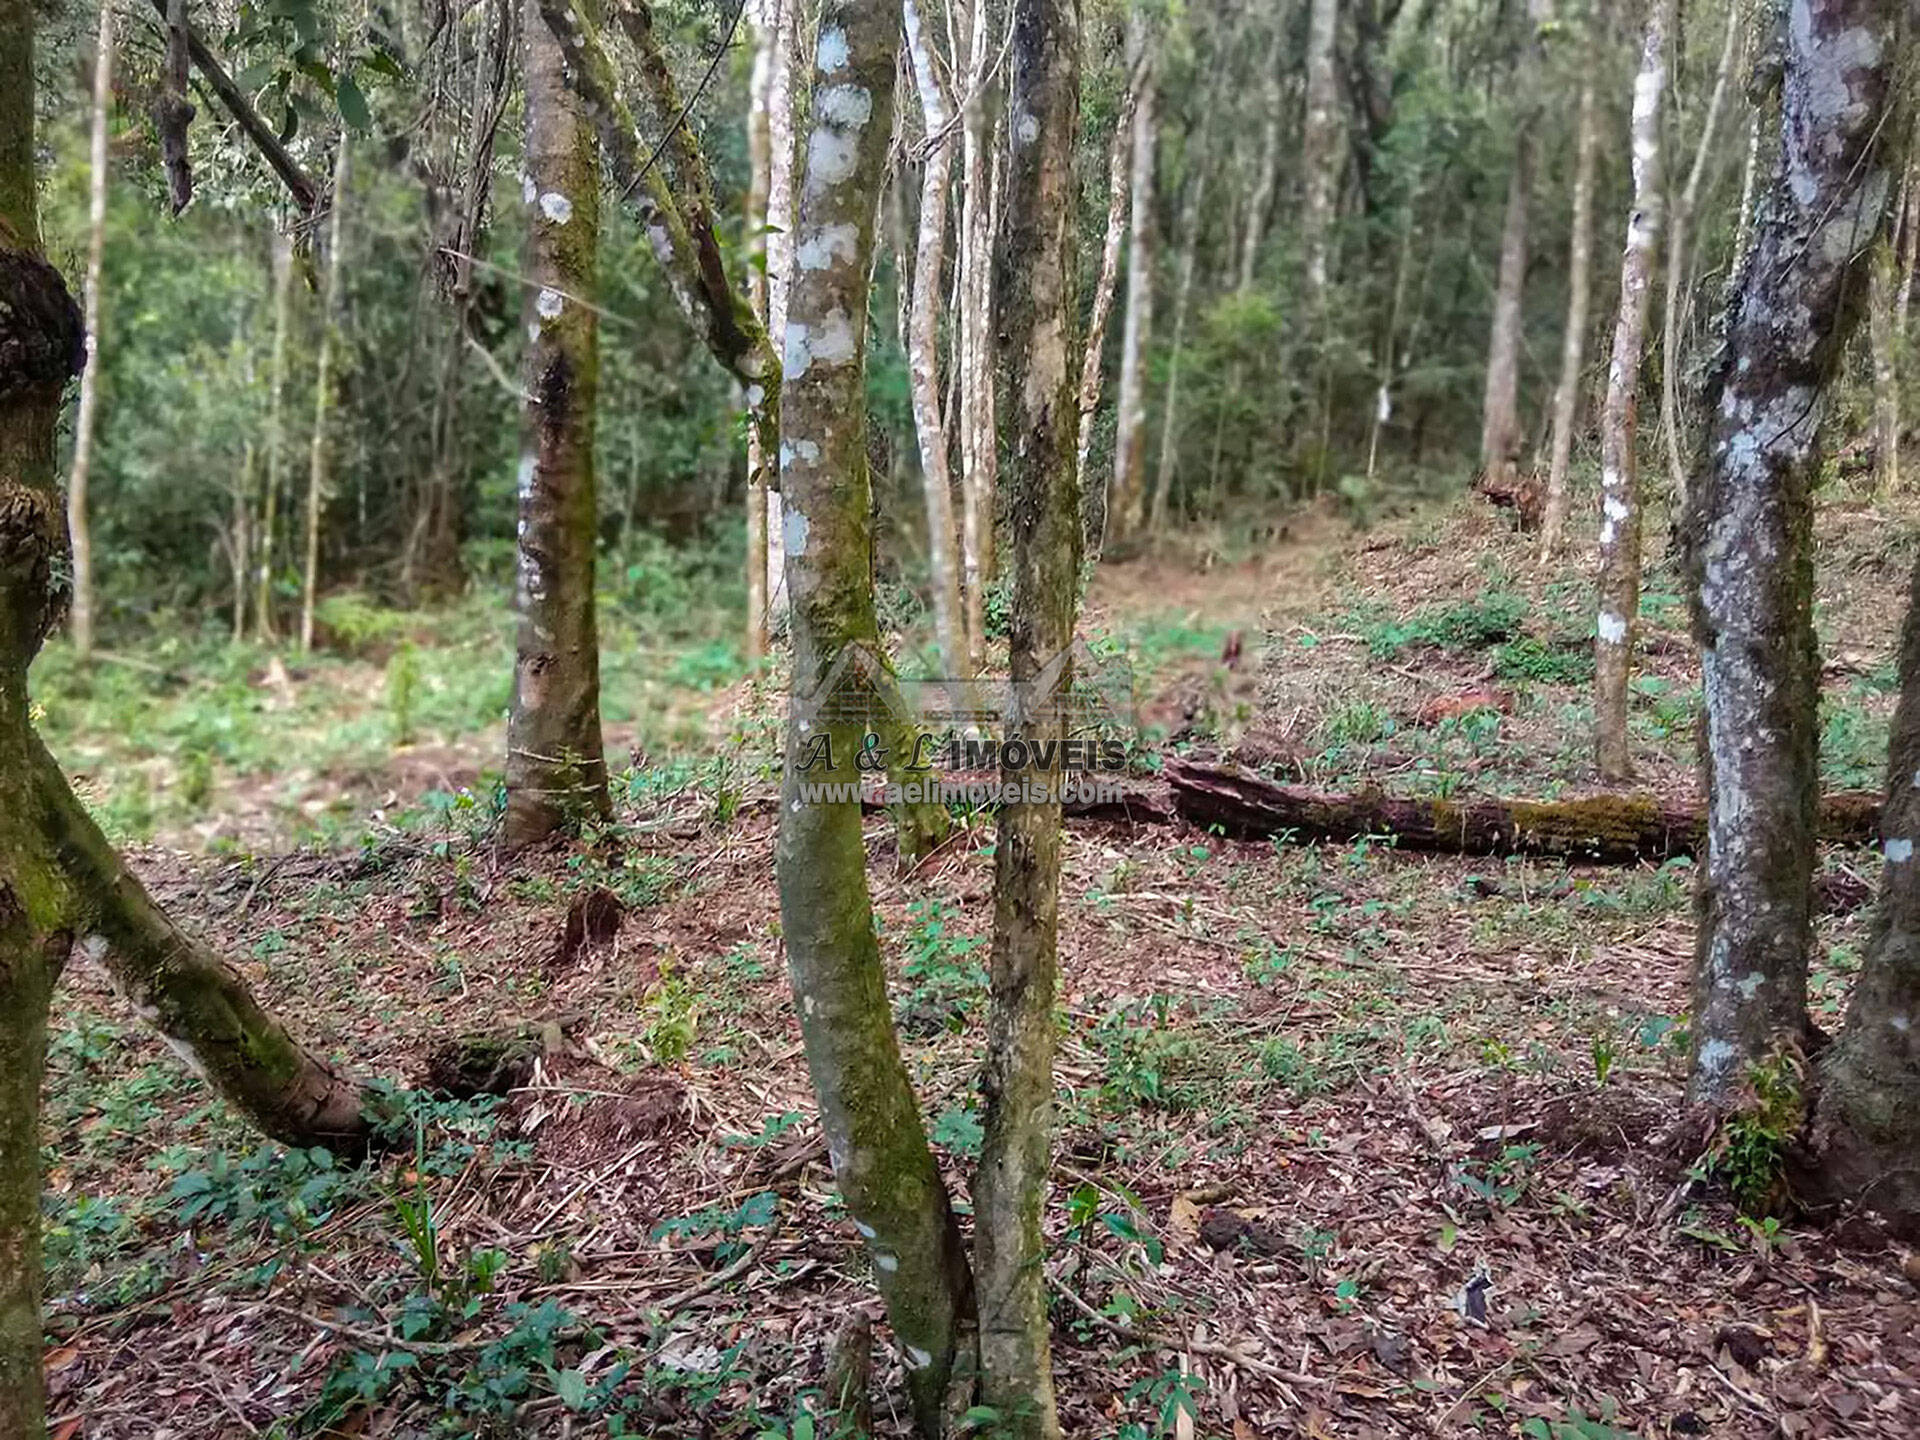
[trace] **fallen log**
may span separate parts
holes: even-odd
[[[1283,785],[1230,765],[1219,766],[1169,758],[1163,767],[1176,813],[1192,824],[1238,838],[1265,838],[1285,834],[1297,839],[1346,841],[1369,835],[1390,836],[1401,848],[1464,854],[1534,854],[1600,862],[1658,861],[1697,853],[1705,830],[1701,809],[1662,801],[1650,795],[1599,794],[1554,801],[1485,798],[1462,801],[1391,796],[1373,787],[1342,795]],[[1836,843],[1868,843],[1877,836],[1879,797],[1865,792],[1841,792],[1821,798],[1819,838]]]

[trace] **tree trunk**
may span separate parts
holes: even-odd
[[[1285,835],[1297,841],[1345,841],[1368,835],[1390,835],[1402,849],[1464,854],[1542,854],[1603,863],[1655,862],[1698,853],[1706,836],[1704,811],[1646,795],[1604,793],[1561,800],[1487,799],[1461,801],[1393,797],[1374,789],[1344,794],[1283,785],[1237,767],[1170,759],[1164,768],[1175,812],[1195,826],[1249,839]],[[1873,795],[1844,791],[1821,801],[1819,835],[1833,843],[1861,843],[1873,835],[1879,807]],[[1151,816],[1151,800],[1130,808]]]
[[[285,398],[291,309],[293,260],[291,239],[276,229],[271,246],[274,287],[274,328],[270,364],[266,470],[256,555],[255,635],[264,644],[276,639],[272,596],[274,556],[279,499],[284,483],[286,436]]]
[[[1079,432],[1075,383],[1071,368],[1077,262],[1074,156],[1079,105],[1079,12],[1075,0],[1017,0],[1009,91],[1013,128],[1002,312],[1015,409],[1010,425],[1009,490],[1013,580],[1009,660],[1015,689],[1067,654],[1073,640],[1083,531],[1073,458]],[[1001,1416],[995,1432],[1019,1440],[1055,1440],[1061,1433],[1051,1374],[1043,1215],[1050,1169],[1061,837],[1060,772],[1037,767],[1025,771],[1003,770],[1003,781],[1043,781],[1054,799],[1003,806],[998,819],[988,1052],[981,1086],[985,1101],[983,1155],[973,1186],[982,1401]],[[1064,715],[1049,705],[1041,715],[1010,715],[1008,728],[1044,745],[1064,737]],[[1151,191],[1151,139],[1144,171],[1136,143],[1135,204]],[[1140,113],[1151,132],[1150,101]]]
[[[903,0],[905,36],[924,115],[926,138],[907,339],[912,410],[918,441],[928,533],[928,555],[936,634],[947,676],[967,674],[968,646],[961,599],[946,422],[942,407],[939,340],[953,146],[949,133],[953,116],[915,0]]]
[[[1129,45],[1132,56],[1128,86],[1117,117],[1108,157],[1108,209],[1100,263],[1083,350],[1077,407],[1076,474],[1085,478],[1102,384],[1105,335],[1118,280],[1120,253],[1127,231],[1129,185],[1136,111],[1140,93],[1149,80],[1149,62],[1143,42]],[[1090,487],[1089,501],[1099,498],[1100,510],[1088,532],[1097,536],[1105,529],[1105,487]]]
[[[795,104],[793,67],[799,0],[780,0],[777,40],[768,91],[770,172],[768,185],[766,259],[767,298],[764,329],[773,354],[784,344],[788,298],[793,267],[795,196]],[[767,552],[765,624],[773,634],[785,630],[789,608],[785,580],[784,529],[779,482],[779,460],[776,452],[763,484],[767,492]]]
[[[1675,0],[1651,0],[1634,91],[1631,134],[1633,197],[1622,261],[1619,302],[1601,426],[1602,461],[1595,697],[1595,753],[1600,775],[1609,782],[1621,782],[1631,775],[1627,721],[1628,685],[1639,600],[1641,524],[1637,474],[1636,429],[1640,368],[1663,205],[1661,170],[1661,110],[1668,71],[1667,48],[1675,17]]]
[[[1340,14],[1340,0],[1311,0],[1306,51],[1306,111],[1303,131],[1301,162],[1303,181],[1300,233],[1310,325],[1320,326],[1325,318],[1329,235],[1342,164],[1335,53]]]
[[[957,339],[962,477],[962,552],[969,673],[976,673],[985,663],[985,592],[993,573],[995,498],[998,482],[998,437],[995,390],[995,340],[992,295],[997,171],[993,149],[996,109],[989,102],[990,69],[997,57],[989,0],[973,0],[961,10],[968,20],[969,63],[963,116],[959,310]]]
[[[770,104],[775,56],[782,35],[781,16],[785,0],[754,0],[749,9],[754,34],[755,54],[750,80],[746,132],[750,179],[746,208],[746,239],[748,247],[747,290],[750,304],[763,325],[767,322],[768,278],[768,197],[772,165]],[[746,657],[751,666],[764,658],[768,648],[768,466],[758,430],[748,430],[746,577],[747,596]]]
[[[503,834],[508,845],[533,844],[588,817],[611,814],[601,728],[594,582],[598,520],[593,454],[598,366],[597,317],[590,303],[597,290],[600,171],[594,135],[564,77],[565,56],[554,34],[540,21],[537,0],[528,0],[523,22],[526,134],[523,162],[530,202],[524,266],[527,301],[519,497],[516,667],[506,766],[507,802]]]
[[[909,1363],[908,1382],[918,1429],[937,1436],[958,1340],[971,1308],[970,1283],[961,1239],[898,1047],[871,911],[859,804],[803,797],[802,785],[855,781],[865,717],[827,704],[823,688],[847,646],[879,647],[872,578],[871,497],[864,418],[866,325],[877,203],[886,168],[900,23],[895,10],[854,0],[827,0],[820,19],[811,135],[799,207],[795,268],[789,300],[781,438],[788,588],[792,607],[794,701],[788,739],[777,860],[783,931],[808,1064],[837,1181],[875,1262],[875,1276]],[[825,763],[804,769],[825,741]]]
[[[1242,293],[1252,288],[1279,167],[1279,147],[1282,112],[1281,75],[1284,56],[1283,44],[1290,28],[1291,13],[1284,11],[1272,21],[1274,27],[1273,46],[1261,71],[1260,82],[1264,113],[1261,142],[1253,186],[1248,198],[1246,222],[1240,245],[1238,288]]]
[[[1684,309],[1688,308],[1684,292],[1689,270],[1688,227],[1695,211],[1735,62],[1743,13],[1741,5],[1729,5],[1723,47],[1687,182],[1673,205],[1668,228],[1668,256],[1663,317],[1661,428],[1666,440],[1675,513],[1684,513],[1688,483],[1679,398]]]
[[[1811,1138],[1818,1167],[1813,1186],[1822,1197],[1881,1210],[1907,1238],[1920,1238],[1920,1172],[1913,1163],[1920,1152],[1920,979],[1920,865],[1914,860],[1914,837],[1920,834],[1920,565],[1916,565],[1900,654],[1901,693],[1891,735],[1886,793],[1880,828],[1883,868],[1873,929],[1840,1037],[1822,1056]]]
[[[1175,475],[1178,389],[1182,363],[1184,338],[1196,265],[1202,209],[1206,187],[1205,142],[1208,121],[1203,121],[1198,142],[1193,148],[1193,172],[1180,218],[1181,234],[1167,379],[1157,469],[1149,512],[1149,530],[1154,536],[1164,536]]]
[[[1709,812],[1695,955],[1692,1095],[1709,1106],[1732,1103],[1753,1063],[1807,1035],[1805,992],[1811,933],[1809,894],[1813,864],[1819,663],[1812,617],[1812,521],[1825,395],[1858,312],[1855,260],[1868,252],[1883,221],[1890,187],[1890,161],[1876,141],[1891,88],[1895,0],[1795,0],[1787,35],[1779,158],[1720,361],[1708,385],[1709,459],[1686,526],[1706,718],[1703,760]]]
[[[226,990],[194,992],[195,1006],[179,1003],[194,981],[211,981],[204,954],[167,925],[115,858],[31,729],[26,672],[46,636],[63,619],[66,543],[55,465],[56,428],[65,386],[86,364],[86,329],[58,273],[40,256],[34,161],[34,7],[30,0],[0,0],[0,339],[8,380],[0,389],[0,1435],[29,1437],[44,1430],[41,1327],[39,1109],[48,1009],[55,982],[77,935],[84,950],[109,956],[117,978],[170,1038],[183,1041],[223,1089],[232,1081],[320,1072],[337,1081],[254,1008],[249,1015],[232,1002],[246,993],[222,966]],[[225,1021],[227,1048],[215,1043],[210,1023]],[[358,1093],[340,1083],[354,1099],[347,1113],[359,1127]]]
[[[1899,491],[1899,452],[1901,435],[1898,348],[1895,336],[1895,262],[1892,246],[1884,243],[1875,248],[1870,262],[1868,311],[1873,380],[1875,452],[1875,494],[1881,497],[1891,497]]]
[[[316,354],[315,403],[306,507],[305,552],[299,649],[304,653],[312,650],[317,599],[321,522],[330,479],[329,425],[333,384],[332,367],[340,309],[342,274],[343,219],[349,176],[349,140],[344,128],[338,138],[328,226],[328,256]]]
[[[1523,124],[1516,133],[1503,230],[1485,381],[1481,451],[1482,481],[1489,491],[1514,491],[1521,439],[1518,412],[1518,387],[1527,250],[1528,213],[1533,163],[1533,144]]]
[[[1146,389],[1153,297],[1154,244],[1153,211],[1157,126],[1156,113],[1157,67],[1149,60],[1134,112],[1130,174],[1131,210],[1128,242],[1126,311],[1124,316],[1113,477],[1107,515],[1110,529],[1119,537],[1132,536],[1142,527],[1146,464]],[[1156,39],[1149,33],[1142,46],[1151,54]]]
[[[89,235],[84,290],[84,313],[88,343],[87,362],[81,378],[68,491],[68,523],[71,551],[72,583],[70,630],[76,655],[84,660],[91,656],[94,638],[94,590],[88,492],[98,401],[102,280],[108,177],[108,137],[112,92],[113,35],[111,5],[103,0],[98,15],[90,127]]]
[[[250,439],[244,443],[240,481],[232,490],[233,506],[230,541],[232,604],[231,641],[237,645],[244,642],[246,633],[248,592],[251,581],[252,509],[256,487],[256,454],[254,442]]]
[[[1541,552],[1542,563],[1550,561],[1561,547],[1569,507],[1570,465],[1585,355],[1589,311],[1594,177],[1599,135],[1593,67],[1583,72],[1580,92],[1569,255],[1568,300],[1560,370],[1553,401],[1551,445],[1543,508]]]

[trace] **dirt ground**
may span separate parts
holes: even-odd
[[[1074,825],[1063,884],[1057,1168],[1047,1214],[1056,1364],[1066,1433],[1093,1437],[1910,1436],[1920,1433],[1920,1262],[1871,1226],[1740,1216],[1680,1116],[1691,929],[1688,866],[1605,867],[1403,854],[1379,839],[1316,847],[1229,841],[1173,825]],[[132,860],[168,905],[224,948],[307,1040],[364,1073],[416,1085],[447,1034],[523,1021],[537,1040],[502,1103],[413,1102],[411,1151],[360,1171],[257,1145],[78,960],[57,1019],[48,1114],[51,1408],[61,1437],[197,1437],[247,1434],[791,1436],[844,1318],[879,1310],[858,1238],[833,1192],[785,990],[766,783],[739,767],[624,785],[617,824],[597,841],[509,859],[490,845],[472,803],[443,805],[435,824],[373,832],[357,849],[217,857],[147,848]],[[1109,568],[1089,599],[1090,626],[1149,616],[1169,641],[1150,657],[1143,712],[1163,748],[1240,755],[1278,775],[1334,784],[1363,775],[1415,790],[1545,792],[1584,786],[1577,559],[1544,574],[1498,518],[1464,506],[1354,535],[1322,516],[1251,564],[1169,556]],[[878,817],[870,873],[908,1059],[953,1192],[963,1203],[976,1146],[992,828],[967,830],[913,874],[900,874]],[[1822,525],[1821,613],[1837,759],[1865,768],[1884,720],[1909,533],[1836,510]],[[1691,785],[1684,611],[1657,597],[1634,737],[1646,784],[1676,794]],[[1826,855],[1815,1017],[1835,1026],[1862,946],[1875,868],[1860,851]],[[902,1435],[898,1360],[880,1326],[875,1388],[879,1433]],[[619,926],[566,944],[568,912],[603,890],[619,901]]]

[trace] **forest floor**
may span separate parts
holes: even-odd
[[[390,764],[396,653],[429,698],[498,654],[499,635],[467,616],[457,645],[421,633],[387,656],[194,677],[111,665],[82,687],[58,654],[37,684],[55,748],[89,775],[151,767],[144,812],[95,781],[101,814],[159,837],[132,861],[170,907],[227,951],[308,1041],[399,1087],[422,1084],[448,1035],[518,1021],[537,1038],[499,1100],[392,1096],[414,1142],[382,1166],[353,1169],[256,1141],[76,958],[55,1025],[48,1113],[50,1386],[60,1437],[454,1434],[800,1436],[827,1342],[852,1311],[879,1313],[860,1242],[832,1190],[786,989],[772,876],[772,694],[706,660],[611,661],[612,705],[638,763],[621,776],[617,821],[589,842],[509,858],[488,840],[491,713],[479,702],[429,700]],[[1063,883],[1057,1171],[1047,1213],[1057,1372],[1066,1432],[1077,1437],[1911,1436],[1920,1432],[1920,1263],[1874,1231],[1741,1216],[1728,1201],[1724,1169],[1678,1126],[1692,924],[1688,862],[1632,867],[1404,854],[1379,839],[1318,846],[1230,841],[1173,825],[1073,824]],[[1585,557],[1542,570],[1498,516],[1465,501],[1358,531],[1320,515],[1250,559],[1196,552],[1106,567],[1095,583],[1086,629],[1128,643],[1154,750],[1227,753],[1282,777],[1435,795],[1575,793],[1588,786]],[[956,1198],[977,1154],[992,830],[981,824],[906,875],[874,817],[872,883],[909,1063]],[[1821,521],[1819,622],[1828,663],[1822,759],[1830,787],[1878,786],[1916,511],[1894,517],[1830,505]],[[1669,796],[1691,791],[1695,684],[1672,567],[1648,571],[1649,652],[1632,723],[1644,783]],[[1861,948],[1877,869],[1865,850],[1824,855],[1815,1014],[1836,1025]],[[903,1434],[895,1358],[881,1348],[875,1385],[882,1434]],[[152,725],[114,727],[107,707],[142,693]],[[668,688],[643,704],[620,689],[641,672]]]

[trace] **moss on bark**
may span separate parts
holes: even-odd
[[[519,487],[516,666],[508,739],[506,841],[524,845],[611,811],[601,726],[594,576],[597,520],[593,451],[598,363],[597,317],[593,309],[599,229],[600,168],[595,137],[565,79],[565,53],[540,16],[538,0],[526,0],[524,30],[528,207],[525,383]]]

